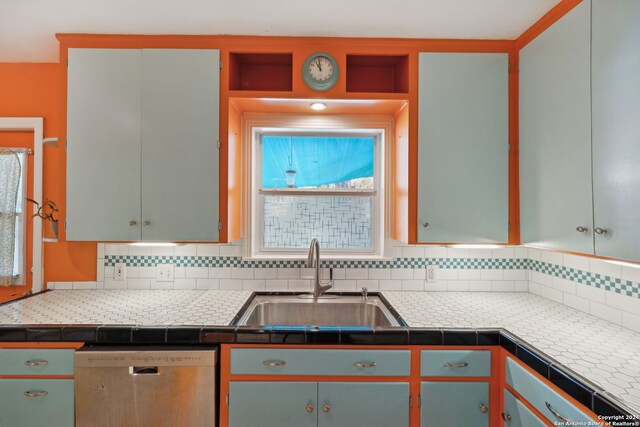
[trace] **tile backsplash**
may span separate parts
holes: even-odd
[[[616,265],[597,259],[524,247],[507,247],[495,249],[467,249],[438,246],[404,246],[395,247],[393,260],[360,261],[326,260],[322,262],[323,279],[329,278],[329,268],[333,268],[334,289],[340,291],[358,291],[365,286],[371,291],[455,291],[530,292],[640,332],[640,269]],[[171,247],[140,247],[123,244],[100,244],[98,245],[97,276],[96,282],[54,282],[48,284],[49,289],[218,289],[264,291],[311,291],[313,270],[305,268],[302,260],[243,260],[241,245],[196,244]],[[167,263],[174,264],[174,280],[169,282],[157,281],[156,265]],[[125,280],[115,280],[114,273],[116,263],[126,264]],[[426,281],[426,266],[438,266],[435,281]]]

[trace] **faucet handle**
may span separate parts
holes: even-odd
[[[361,292],[362,290],[362,298],[365,300],[367,300],[368,296],[368,288],[366,287],[362,287]]]

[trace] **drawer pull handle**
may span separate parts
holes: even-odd
[[[511,421],[512,417],[509,413],[504,413],[504,411],[501,415],[502,419],[506,422],[507,422]]]
[[[376,362],[354,362],[353,365],[359,368],[371,368],[376,367]]]
[[[569,419],[561,415],[561,414],[554,410],[550,403],[545,401],[545,404],[549,411],[557,418],[565,423],[573,423],[572,420]]]
[[[24,394],[26,397],[31,398],[42,397],[48,395],[48,392],[43,390],[41,391],[25,391]]]
[[[465,362],[457,363],[453,363],[447,362],[446,364],[445,362],[445,367],[452,368],[461,368],[468,367],[469,363]]]
[[[24,362],[25,364],[26,365],[32,367],[43,366],[48,365],[49,362],[46,360],[28,360]]]
[[[327,403],[326,402],[323,406],[323,412],[328,413],[330,412],[331,408],[331,406]]]
[[[306,410],[308,413],[312,413],[314,411],[314,407],[312,403],[308,403],[307,407],[306,405]]]
[[[482,403],[479,405],[479,409],[481,413],[486,414],[488,411],[488,407],[483,403]]]
[[[278,367],[286,365],[286,361],[282,360],[265,360],[264,362],[263,360],[263,365],[270,367]]]

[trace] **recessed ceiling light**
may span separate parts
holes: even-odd
[[[327,109],[327,104],[319,102],[314,102],[309,105],[309,108],[315,111],[322,111],[326,109]]]

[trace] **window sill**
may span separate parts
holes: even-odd
[[[393,257],[387,257],[379,255],[353,254],[323,254],[321,250],[321,261],[346,261],[344,260],[353,261],[393,261]],[[298,261],[307,261],[307,256],[306,252],[303,254],[293,254],[279,255],[275,254],[271,255],[262,254],[243,257],[243,260],[250,261],[254,260],[257,261],[283,260]]]

